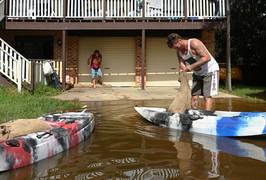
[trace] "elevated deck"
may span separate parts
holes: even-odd
[[[5,3],[6,29],[48,29],[52,30],[99,29],[200,29],[219,24],[225,20],[225,0],[6,0]]]

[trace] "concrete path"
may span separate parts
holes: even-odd
[[[124,100],[152,100],[169,99],[173,99],[175,96],[177,92],[178,87],[148,87],[144,90],[139,89],[141,88],[129,87],[113,87],[95,88],[95,89],[87,87],[75,87],[75,88],[68,90],[57,96],[55,96],[56,99],[67,100],[91,101],[101,101]],[[220,92],[218,96],[214,97],[217,98],[237,98],[239,97],[235,96],[221,92]]]

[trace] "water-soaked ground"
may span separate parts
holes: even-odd
[[[68,151],[51,158],[27,167],[0,174],[0,179],[20,179],[73,179],[82,180],[95,178],[96,179],[187,179],[215,179],[224,180],[239,179],[243,180],[258,179],[266,179],[266,136],[262,137],[234,139],[228,138],[218,138],[214,136],[210,136],[180,132],[158,127],[144,121],[133,109],[134,105],[147,106],[166,107],[171,101],[125,101],[88,103],[88,110],[95,113],[97,123],[95,130],[90,139],[76,147]],[[249,111],[266,111],[266,103],[256,103],[239,99],[228,100],[216,99],[216,110]]]

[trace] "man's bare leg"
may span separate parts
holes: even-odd
[[[214,110],[213,109],[213,98],[211,97],[207,97],[203,98],[205,99],[205,110],[210,111]]]
[[[197,109],[198,107],[198,100],[199,96],[192,96],[191,103],[192,110],[193,109]]]

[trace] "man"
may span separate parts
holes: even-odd
[[[213,107],[213,101],[212,96],[216,95],[218,94],[219,76],[219,66],[215,59],[209,52],[203,43],[199,40],[194,38],[192,39],[185,39],[177,34],[173,33],[168,36],[167,43],[169,48],[177,49],[177,54],[179,61],[180,72],[193,72],[193,82],[191,94],[192,96],[192,100],[191,105],[193,109],[197,109],[198,103],[198,99],[200,95],[204,96],[205,104],[205,110],[211,111]]]

